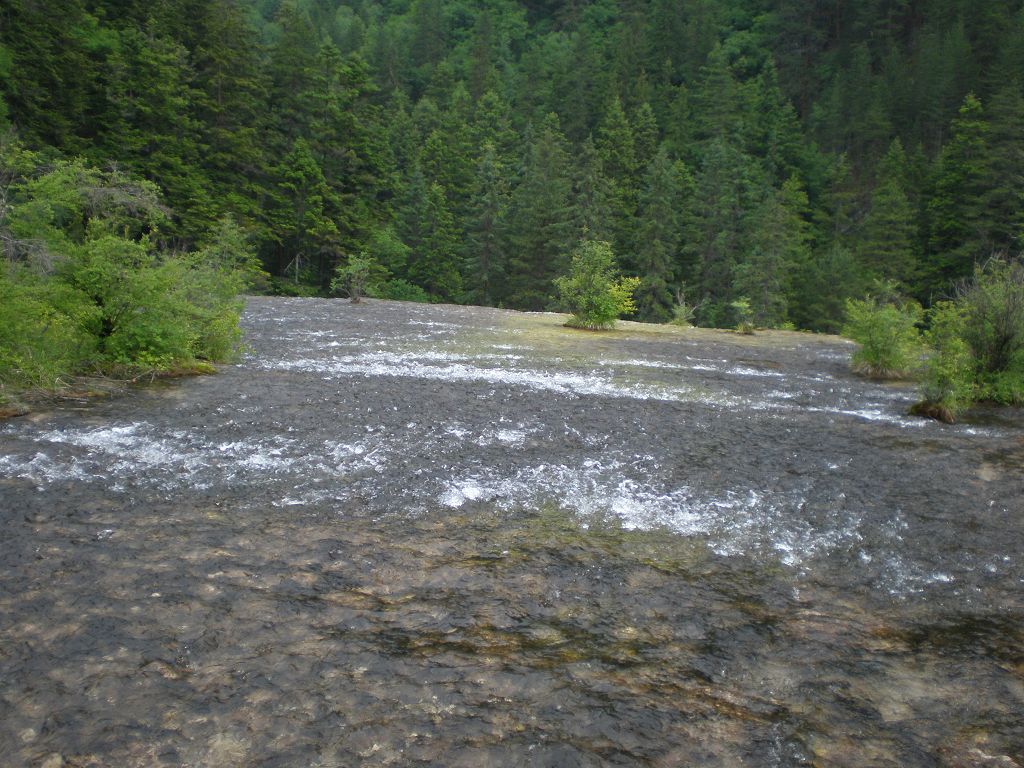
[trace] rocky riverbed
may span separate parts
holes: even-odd
[[[562,316],[388,302],[253,298],[244,317],[248,354],[218,375],[155,385],[116,399],[42,412],[0,424],[0,764],[35,766],[1000,766],[1024,766],[1024,419],[1018,411],[979,411],[953,427],[907,417],[913,389],[858,380],[847,372],[851,345],[837,338],[778,332],[754,335],[631,324],[601,335],[564,329]]]

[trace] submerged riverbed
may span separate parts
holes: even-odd
[[[913,389],[866,382],[847,373],[851,344],[835,338],[779,332],[754,336],[629,324],[608,335],[569,331],[558,316],[400,303],[256,298],[243,317],[250,353],[220,374],[141,389],[119,399],[54,410],[0,424],[0,764],[92,766],[1024,766],[1024,419],[1018,411],[982,412],[954,427],[906,417]]]

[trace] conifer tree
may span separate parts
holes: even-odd
[[[858,250],[861,263],[874,277],[907,285],[915,274],[916,258],[914,245],[916,239],[915,212],[904,190],[906,175],[906,156],[899,138],[892,141],[887,154],[878,167],[877,184],[871,199],[871,208],[864,221],[863,234]]]
[[[547,308],[553,297],[552,279],[567,270],[573,238],[573,213],[571,205],[571,179],[565,141],[559,129],[557,117],[551,114],[546,117],[529,146],[522,179],[512,196],[509,266],[510,270],[508,302],[513,307],[536,310]]]
[[[765,327],[777,327],[787,319],[788,308],[793,291],[792,277],[806,269],[809,256],[809,225],[805,219],[808,205],[806,194],[797,178],[792,176],[777,190],[772,190],[754,215],[749,256],[735,266],[735,280],[733,288],[737,295],[744,296],[749,300],[754,324]]]
[[[611,188],[602,171],[602,163],[592,139],[589,135],[580,148],[575,164],[575,177],[573,186],[574,212],[574,222],[578,238],[608,241],[611,237]]]
[[[985,208],[986,184],[989,179],[987,136],[988,126],[984,119],[981,102],[972,94],[968,94],[952,124],[950,140],[943,148],[938,160],[927,210],[929,260],[922,276],[919,290],[922,295],[937,295],[947,290],[951,281],[971,275],[975,261],[988,256],[986,235],[990,219]]]
[[[215,196],[225,210],[233,213],[251,228],[259,214],[259,201],[265,193],[267,158],[260,133],[266,122],[267,102],[267,85],[262,71],[256,35],[236,0],[209,0],[200,21],[201,34],[193,55],[196,71],[195,103],[202,132],[203,155]]]
[[[291,150],[276,168],[272,207],[269,211],[269,226],[276,239],[276,246],[273,256],[273,266],[275,274],[284,274],[287,270],[298,283],[303,279],[303,269],[316,269],[315,278],[322,281],[330,280],[323,253],[336,251],[339,234],[336,224],[329,218],[329,211],[338,208],[332,192],[307,142],[300,138],[293,143]]]
[[[622,258],[627,254],[631,243],[637,203],[637,167],[635,135],[618,98],[614,97],[609,103],[596,135],[596,146],[603,174],[609,185],[609,203],[611,214],[610,229],[612,233],[613,250]]]
[[[425,194],[415,201],[415,207],[412,212],[415,217],[415,245],[408,243],[411,248],[408,269],[409,279],[426,290],[431,297],[443,301],[455,301],[461,298],[463,290],[462,277],[458,262],[459,234],[448,208],[446,192],[437,182],[430,182],[425,188]]]
[[[992,251],[1013,255],[1020,253],[1024,244],[1024,98],[1019,80],[1015,79],[1005,83],[993,94],[988,111],[990,119],[987,166],[988,176],[984,201],[984,207],[991,222],[987,234]]]
[[[210,185],[202,162],[200,127],[192,112],[195,96],[187,50],[169,38],[147,36],[134,29],[126,29],[121,33],[119,46],[109,61],[110,69],[108,95],[111,118],[103,149],[107,157],[120,160],[137,172],[162,187],[170,204],[177,214],[176,220],[167,231],[186,243],[193,242],[204,233],[216,219],[216,210],[210,196]]]
[[[733,269],[740,261],[747,245],[750,225],[749,212],[755,210],[765,194],[764,174],[757,161],[726,140],[714,139],[705,148],[702,166],[697,176],[693,207],[689,215],[693,224],[693,235],[686,244],[687,255],[692,267],[692,274],[686,276],[685,283],[696,286],[706,302],[703,319],[712,324],[729,323],[724,314],[727,304],[735,296],[732,286]]]
[[[493,305],[504,298],[503,293],[506,275],[507,247],[506,230],[509,201],[509,187],[504,169],[499,160],[494,145],[485,144],[477,167],[471,199],[475,201],[468,228],[466,268],[466,298],[470,303]]]
[[[682,163],[672,163],[666,148],[662,146],[648,166],[640,202],[638,231],[635,248],[636,269],[641,281],[636,298],[638,315],[643,320],[654,322],[666,322],[671,319],[674,302],[673,288],[676,282],[678,267],[678,251],[683,231],[682,211],[685,197],[692,194],[692,180]]]
[[[307,136],[308,123],[313,113],[307,101],[317,64],[316,59],[319,37],[307,14],[301,10],[296,0],[285,0],[278,11],[276,22],[280,30],[280,35],[270,54],[268,69],[271,85],[271,96],[279,135],[279,146],[290,147],[295,138]]]
[[[645,172],[657,153],[660,140],[658,123],[651,105],[647,102],[642,102],[635,111],[631,122],[634,136],[635,154],[635,162],[638,169]]]

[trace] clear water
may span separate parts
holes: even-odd
[[[1024,421],[1018,412],[984,413],[953,427],[905,417],[914,392],[851,378],[846,342],[797,334],[742,336],[627,326],[613,335],[562,330],[557,316],[379,302],[252,299],[245,318],[249,354],[219,375],[142,389],[116,400],[54,410],[0,425],[0,755],[29,766],[59,755],[69,765],[179,766],[522,765],[1024,766]]]

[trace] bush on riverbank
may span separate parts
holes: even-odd
[[[570,275],[557,278],[554,282],[562,300],[572,315],[566,326],[590,330],[611,329],[620,316],[635,311],[633,296],[640,283],[639,278],[621,277],[618,272],[611,247],[608,243],[599,241],[584,241],[573,251]]]
[[[75,375],[88,372],[126,376],[186,369],[200,361],[229,361],[239,350],[240,292],[261,274],[238,227],[231,219],[220,222],[205,245],[193,253],[175,253],[157,246],[160,225],[169,218],[153,185],[134,180],[117,171],[100,171],[78,160],[47,163],[8,141],[0,146],[0,182],[3,186],[0,232],[5,257],[0,265],[0,398],[9,399],[23,390],[60,390]]]
[[[922,400],[912,408],[912,413],[950,422],[974,402],[985,401],[1003,405],[1024,406],[1024,263],[1019,259],[995,258],[976,268],[973,277],[957,285],[954,300],[937,302],[924,316],[915,304],[901,303],[890,295],[847,302],[848,320],[843,333],[861,345],[851,360],[855,371],[879,378],[903,378],[922,370]],[[923,334],[917,327],[922,323],[927,327]],[[923,366],[918,365],[923,354],[926,358]]]
[[[886,297],[847,301],[847,322],[843,329],[844,335],[861,345],[853,355],[852,365],[855,372],[878,379],[895,379],[907,377],[918,365],[922,347],[917,324],[921,321],[922,314],[920,306],[911,301],[903,302]]]

